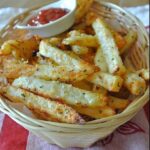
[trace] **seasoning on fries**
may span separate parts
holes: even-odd
[[[58,121],[69,123],[82,123],[83,121],[77,112],[70,107],[64,104],[61,104],[55,101],[38,96],[30,92],[11,86],[5,88],[5,94],[4,94],[10,101],[15,102],[21,102],[23,103],[30,109],[38,110],[39,113],[47,115],[47,120],[49,120],[48,118],[52,118],[57,120]]]
[[[109,73],[119,75],[124,75],[126,73],[126,69],[124,65],[123,64],[121,57],[119,55],[119,51],[114,39],[111,33],[111,32],[107,26],[106,23],[104,23],[101,19],[97,19],[93,24],[93,27],[96,33],[98,39],[101,45],[101,48],[104,54],[104,56],[106,60],[109,70]]]
[[[55,99],[57,99],[61,100],[66,103],[72,105],[91,106],[104,106],[106,102],[107,98],[108,97],[105,97],[99,93],[91,92],[93,91],[88,91],[77,88],[74,87],[70,84],[61,83],[57,81],[47,81],[40,79],[32,77],[20,77],[13,82],[13,86],[19,87],[33,92],[43,96]]]

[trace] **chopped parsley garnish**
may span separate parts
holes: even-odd
[[[41,85],[40,88],[41,88],[45,87]]]
[[[21,96],[24,97],[25,97],[25,94],[22,93]]]

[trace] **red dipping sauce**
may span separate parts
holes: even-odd
[[[64,16],[68,13],[69,13],[69,11],[65,9],[59,8],[49,8],[51,9],[41,10],[38,14],[38,15],[33,17],[28,21],[27,25],[30,26],[36,26],[43,25],[49,23],[53,21],[55,21],[60,18]]]

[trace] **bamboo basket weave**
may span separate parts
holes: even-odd
[[[104,138],[113,132],[114,130],[134,117],[141,108],[148,102],[149,98],[149,86],[145,93],[140,97],[135,97],[133,102],[120,114],[114,116],[92,121],[88,122],[84,125],[78,125],[59,123],[39,120],[28,116],[11,106],[4,98],[0,98],[0,110],[11,117],[14,120],[28,130],[38,136],[44,139],[50,143],[55,144],[63,148],[74,147],[82,147],[80,148],[88,147],[97,141]],[[121,8],[113,4],[105,2],[101,2],[98,0],[96,0],[91,9],[96,12],[102,17],[118,31],[122,31],[126,33],[133,28],[137,30],[138,35],[138,39],[136,44],[134,48],[125,55],[124,61],[127,67],[133,70],[137,70],[143,68],[149,68],[149,39],[148,34],[145,29],[142,23],[135,17]],[[27,14],[27,12],[22,15],[16,17],[0,32],[0,36],[2,37],[0,42],[3,42],[9,33],[9,29],[14,27],[16,23],[17,23],[21,20],[22,16]]]

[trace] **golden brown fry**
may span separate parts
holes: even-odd
[[[4,96],[5,96],[13,102],[20,102],[26,105],[29,109],[34,110],[43,116],[44,116],[48,119],[46,120],[51,120],[51,118],[57,119],[59,122],[74,123],[82,123],[83,121],[77,112],[70,107],[64,104],[59,103],[55,101],[41,97],[29,92],[22,89],[21,89],[11,86],[7,87],[5,87],[4,90],[5,91]]]
[[[16,60],[14,57],[10,56],[1,56],[0,59],[0,73],[4,76],[9,79],[13,79],[18,78],[18,77],[23,75],[28,76],[32,75],[35,71],[36,68],[32,65],[26,63],[28,62],[20,61]]]
[[[99,71],[101,69],[94,65],[96,64],[94,64],[95,52],[93,51],[89,51],[87,54],[81,55],[80,54],[80,58],[89,63],[95,66],[95,72]]]
[[[1,90],[2,87],[7,85],[8,83],[7,78],[1,75],[0,76],[0,94],[4,92]]]
[[[80,36],[81,34],[82,33],[78,30],[73,30],[69,32],[68,35],[70,37]]]
[[[144,93],[146,89],[146,83],[144,79],[140,77],[135,73],[127,73],[125,76],[124,81],[124,85],[131,93],[131,94],[135,95],[139,95]]]
[[[91,26],[96,19],[100,17],[95,13],[93,12],[89,12],[86,16],[86,18],[85,22],[87,26]]]
[[[67,38],[63,40],[63,44],[68,45],[77,45],[85,47],[92,47],[97,48],[99,46],[97,38],[95,36],[84,34],[79,35],[81,36],[72,36]]]
[[[92,84],[89,82],[85,80],[81,80],[83,81],[80,81],[72,83],[73,86],[78,88],[81,89],[89,91],[92,91]],[[95,90],[94,92],[96,92]]]
[[[3,73],[7,78],[14,79],[19,77],[20,76],[24,76],[22,75],[28,76],[32,75],[34,73],[35,69],[35,67],[31,65],[25,64],[19,64],[13,65],[9,64],[11,65],[6,69],[5,69]]]
[[[127,43],[125,37],[122,36],[117,32],[113,30],[111,30],[111,32],[115,40],[117,46],[119,50],[119,53],[122,54],[122,50],[126,45]]]
[[[108,91],[119,92],[119,91],[123,84],[123,80],[120,76],[116,76],[106,73],[102,72],[98,72],[88,77],[88,81],[95,84],[95,85],[104,87],[104,88],[108,90]]]
[[[0,55],[7,55],[11,54],[17,59],[22,59],[27,60],[31,58],[34,51],[38,50],[40,39],[34,36],[32,38],[25,40],[10,40],[5,42],[2,46],[0,51]]]
[[[142,69],[136,72],[139,76],[141,76],[144,80],[148,81],[150,79],[149,75],[150,77],[150,73],[148,69]]]
[[[69,55],[71,57],[78,60],[81,60],[80,57],[73,52],[71,51],[66,51],[65,53]]]
[[[78,113],[89,116],[93,118],[98,119],[106,117],[109,117],[115,115],[115,110],[112,108],[108,106],[102,107],[97,107],[93,108],[87,107],[73,106],[73,107]]]
[[[100,86],[94,85],[92,90],[95,92],[100,93],[103,95],[107,96],[108,92],[106,89]]]
[[[111,108],[118,109],[124,109],[129,105],[130,101],[127,99],[122,99],[115,97],[110,96],[110,101],[109,99],[108,104]]]
[[[125,37],[126,44],[121,48],[120,49],[120,54],[122,54],[126,52],[128,49],[129,51],[131,47],[132,48],[136,41],[138,37],[137,32],[131,29],[127,35]]]
[[[79,23],[88,11],[92,4],[93,4],[94,0],[87,0],[89,1],[85,0],[77,0],[77,4],[76,17],[76,23]]]
[[[72,51],[78,55],[83,55],[88,53],[89,49],[89,48],[82,46],[75,45],[73,46],[72,47]]]
[[[61,44],[62,39],[57,37],[52,37],[54,38],[47,39],[49,43],[50,42],[53,46],[59,46],[57,45]]]

